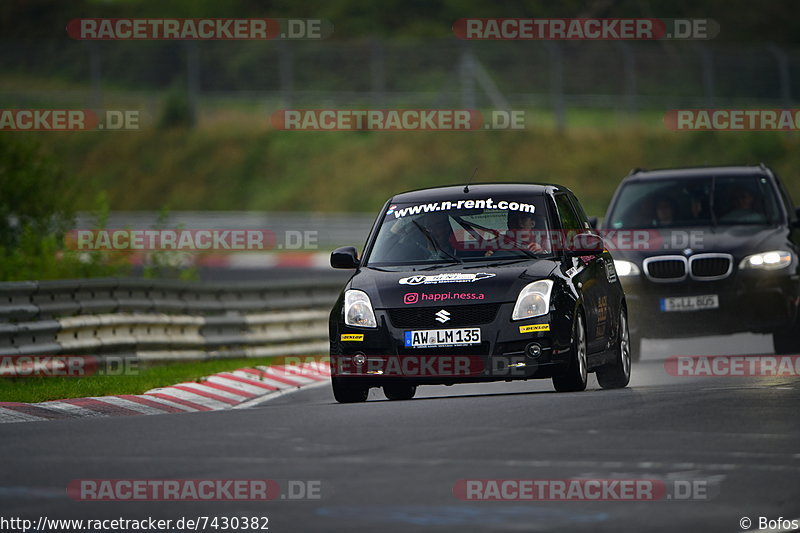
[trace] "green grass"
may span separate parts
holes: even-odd
[[[585,113],[569,119],[565,133],[552,128],[552,117],[545,113],[534,114],[527,130],[498,132],[283,132],[228,122],[192,130],[120,132],[54,133],[39,136],[47,149],[56,155],[67,172],[80,176],[83,187],[77,209],[91,209],[97,192],[106,190],[112,210],[156,210],[166,205],[172,210],[341,211],[376,212],[388,196],[399,191],[463,182],[477,166],[477,181],[510,180],[556,182],[572,188],[592,215],[602,215],[619,181],[632,167],[657,168],[698,165],[767,163],[781,174],[795,197],[800,199],[800,136],[775,133],[673,132],[665,129],[658,114],[643,114],[637,122],[615,114]]]
[[[85,377],[44,377],[0,378],[0,401],[33,403],[59,399],[126,394],[140,394],[157,387],[162,387],[189,381],[196,381],[205,376],[220,372],[261,365],[282,364],[284,358],[237,358],[161,364],[145,366],[139,365],[138,372],[133,375],[109,376],[97,375]]]

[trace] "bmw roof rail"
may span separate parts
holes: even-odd
[[[774,173],[764,162],[760,162],[758,166],[764,173],[768,176],[774,177]]]

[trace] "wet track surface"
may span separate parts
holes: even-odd
[[[800,393],[796,377],[692,378],[670,376],[664,371],[663,357],[676,354],[729,353],[770,353],[764,337],[739,336],[717,339],[648,342],[629,389],[600,391],[593,377],[586,392],[557,394],[549,381],[420,388],[416,400],[390,403],[374,388],[366,404],[336,405],[327,386],[304,390],[249,409],[206,413],[0,425],[0,449],[3,455],[0,507],[4,516],[63,518],[170,518],[205,516],[269,516],[269,531],[460,531],[740,531],[740,518],[747,516],[757,525],[758,517],[800,518],[800,423],[797,415]],[[320,480],[321,499],[300,501],[242,502],[78,502],[66,497],[65,488],[72,479],[231,479]],[[658,479],[666,484],[699,482],[706,489],[705,499],[644,501],[489,501],[467,502],[454,497],[453,486],[462,479],[573,479]]]

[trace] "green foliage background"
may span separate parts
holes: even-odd
[[[622,122],[615,111],[568,111],[568,130],[557,132],[545,110],[529,110],[526,130],[502,132],[315,133],[270,131],[262,109],[238,109],[235,103],[217,113],[230,120],[192,125],[183,70],[186,43],[171,43],[166,49],[147,42],[124,43],[103,57],[105,106],[119,98],[136,98],[142,88],[153,91],[148,97],[165,103],[149,127],[137,132],[5,133],[0,134],[0,280],[37,279],[118,274],[123,267],[97,255],[84,260],[63,247],[63,236],[76,210],[97,212],[99,221],[110,210],[172,210],[343,211],[374,212],[390,194],[403,190],[462,182],[478,166],[478,181],[558,182],[574,189],[592,215],[602,215],[616,185],[632,166],[650,168],[699,165],[767,163],[783,176],[796,200],[800,203],[800,139],[797,135],[760,133],[678,133],[667,131],[661,121],[664,112],[645,111]],[[206,0],[30,0],[0,2],[0,22],[7,70],[0,72],[0,89],[7,91],[2,107],[56,107],[52,102],[36,100],[36,89],[45,94],[74,89],[86,91],[90,84],[86,47],[70,39],[65,30],[66,21],[82,17],[230,17],[325,18],[334,24],[332,40],[365,42],[370,36],[412,43],[434,38],[453,39],[451,24],[460,17],[620,17],[713,18],[722,27],[715,42],[763,46],[772,41],[787,49],[800,42],[800,24],[796,1],[692,0],[567,0],[559,3],[542,0],[385,0],[310,0],[306,1]],[[233,70],[253,62],[255,48],[241,46],[241,56],[229,57]],[[170,265],[154,264],[145,269],[147,275],[160,276]],[[151,59],[167,49],[163,63]],[[12,98],[14,94],[27,97],[23,104]],[[171,90],[159,83],[172,79]]]
[[[478,166],[476,181],[558,182],[573,189],[592,215],[602,215],[618,182],[634,167],[659,168],[678,166],[767,163],[783,177],[796,200],[800,203],[800,137],[782,134],[713,132],[669,132],[656,122],[649,127],[574,128],[560,134],[547,127],[505,132],[413,132],[393,133],[248,131],[207,129],[171,129],[112,134],[51,135],[46,142],[70,172],[83,177],[87,188],[76,204],[81,209],[92,207],[93,191],[105,190],[115,210],[157,209],[166,202],[175,210],[338,211],[375,212],[390,195],[400,191],[462,182]]]

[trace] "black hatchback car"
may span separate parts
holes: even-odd
[[[330,344],[333,394],[342,403],[366,401],[370,387],[382,387],[388,399],[411,399],[420,384],[447,384],[551,377],[557,391],[585,390],[588,372],[595,372],[603,388],[626,387],[631,369],[625,298],[610,255],[599,236],[591,230],[582,207],[569,189],[556,185],[510,184],[497,183],[427,189],[398,194],[385,203],[373,227],[360,260],[353,246],[334,250],[330,264],[335,268],[356,268],[330,314]]]
[[[614,250],[616,269],[625,289],[631,320],[631,350],[635,361],[639,356],[641,338],[670,338],[750,332],[771,334],[776,354],[800,352],[800,231],[799,212],[778,176],[763,164],[759,166],[736,166],[632,171],[620,184],[612,200],[603,224],[606,236],[621,232],[634,232],[633,237],[626,240],[631,245]]]

